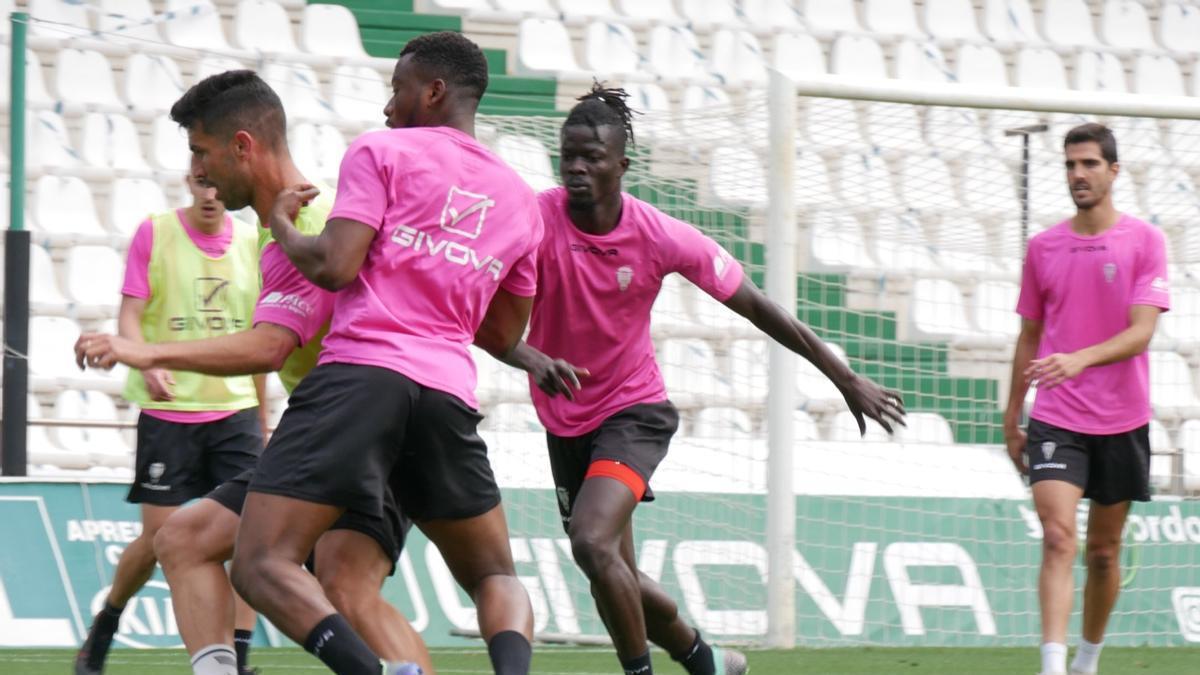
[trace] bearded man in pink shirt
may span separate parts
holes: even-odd
[[[338,293],[318,364],[299,385],[249,484],[231,572],[234,584],[253,606],[340,675],[379,675],[379,659],[300,566],[319,537],[344,514],[380,514],[390,488],[400,508],[437,546],[456,580],[475,602],[481,632],[497,675],[525,675],[530,668],[533,616],[530,600],[516,573],[499,492],[477,424],[474,363],[468,348],[473,342],[500,358],[508,355],[523,334],[536,288],[536,254],[543,228],[534,193],[515,172],[474,138],[475,114],[488,82],[487,63],[479,47],[458,33],[444,32],[422,35],[406,43],[392,76],[392,96],[384,110],[389,129],[362,134],[347,150],[340,169],[337,195],[324,230],[308,237],[294,226],[296,212],[319,193],[310,184],[282,190],[269,219],[278,249],[315,285]]]
[[[568,115],[561,132],[561,176],[564,187],[547,190],[538,196],[546,233],[538,257],[539,285],[528,338],[515,349],[506,362],[529,372],[533,402],[544,425],[563,524],[571,541],[574,558],[589,579],[593,594],[626,675],[652,675],[647,639],[659,645],[691,675],[739,675],[749,668],[743,654],[711,648],[680,616],[676,604],[659,585],[636,568],[631,518],[638,503],[655,499],[648,484],[678,426],[678,414],[669,400],[650,337],[651,309],[665,276],[678,272],[771,337],[812,362],[838,386],[863,430],[867,416],[890,432],[892,423],[902,423],[904,412],[900,396],[854,374],[794,313],[770,301],[743,272],[742,266],[707,235],[622,191],[620,182],[630,162],[624,148],[634,138],[626,92],[596,85]]]
[[[1119,172],[1116,140],[1109,128],[1090,122],[1068,131],[1064,142],[1066,179],[1077,213],[1029,240],[1017,310],[1023,321],[1013,360],[1012,384],[1004,425],[1007,448],[1018,470],[1029,473],[1034,503],[1043,527],[1043,558],[1038,582],[1042,624],[1042,674],[1055,675],[1067,673],[1066,632],[1074,594],[1072,569],[1077,550],[1076,515],[1080,498],[1090,498],[1086,540],[1087,578],[1084,593],[1082,640],[1069,673],[1096,674],[1106,624],[1117,597],[1120,583],[1119,554],[1121,535],[1132,500],[1149,501],[1149,455],[1148,424],[1151,418],[1147,349],[1161,313],[1169,308],[1165,239],[1159,229],[1113,208],[1111,187]],[[1026,433],[1019,426],[1024,398],[1031,383],[1038,389]]]

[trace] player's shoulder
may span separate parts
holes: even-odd
[[[1047,246],[1062,239],[1069,234],[1070,220],[1068,219],[1059,222],[1037,233],[1030,237],[1026,245],[1027,250],[1031,252],[1042,249]]]
[[[1146,221],[1127,213],[1123,213],[1120,220],[1121,226],[1134,233],[1144,240],[1165,241],[1164,234],[1160,228]]]

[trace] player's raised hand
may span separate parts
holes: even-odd
[[[146,370],[151,364],[148,346],[116,335],[97,333],[84,333],[77,340],[74,347],[77,366],[82,370],[89,367],[107,370],[120,363],[139,370]]]
[[[865,417],[875,421],[889,434],[893,433],[893,425],[905,426],[904,417],[906,413],[901,394],[896,391],[884,389],[869,379],[854,375],[848,382],[839,386],[850,410],[857,420],[861,435],[865,435],[866,430]]]
[[[1040,359],[1031,361],[1025,372],[1026,382],[1030,384],[1036,383],[1039,388],[1050,388],[1058,385],[1067,380],[1079,375],[1087,366],[1086,360],[1077,353],[1055,353]]]
[[[546,356],[529,371],[538,387],[551,397],[562,395],[569,400],[574,401],[574,392],[580,390],[582,386],[579,377],[589,377],[590,373],[587,369],[577,367],[562,359],[552,359]]]
[[[313,185],[305,183],[286,188],[279,193],[273,205],[270,216],[270,226],[273,234],[278,240],[282,235],[281,230],[292,228],[300,208],[306,205],[321,192]]]

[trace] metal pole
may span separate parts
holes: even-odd
[[[5,256],[3,389],[2,396],[3,423],[0,432],[0,472],[5,476],[27,476],[27,453],[26,440],[28,373],[29,272],[30,236],[24,228],[25,150],[25,57],[28,14],[14,11],[11,15],[11,57],[10,126],[11,172],[9,217],[10,225],[6,235]]]
[[[767,416],[768,440],[767,483],[767,539],[768,561],[767,599],[768,626],[767,645],[772,648],[793,648],[796,640],[795,580],[793,573],[793,558],[795,553],[796,505],[793,479],[795,356],[789,349],[773,341],[769,345],[769,366]],[[795,121],[796,96],[794,84],[777,70],[769,73],[768,104],[769,127],[768,196],[766,264],[767,295],[790,312],[796,312],[796,250],[797,228],[794,205]]]
[[[1049,127],[1045,124],[1037,124],[1005,130],[1005,136],[1022,136],[1022,157],[1019,196],[1021,207],[1021,232],[1022,258],[1028,240],[1029,226],[1029,175],[1030,155],[1029,146],[1031,134],[1045,132]]]

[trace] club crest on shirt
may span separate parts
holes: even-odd
[[[1115,263],[1110,262],[1103,265],[1103,272],[1106,282],[1111,283],[1114,281],[1117,269]]]
[[[1041,450],[1044,457],[1045,461],[1050,461],[1055,453],[1056,447],[1056,443],[1047,441],[1041,444]]]
[[[631,283],[633,276],[633,269],[629,266],[621,266],[616,271],[616,278],[621,291],[626,291]]]

